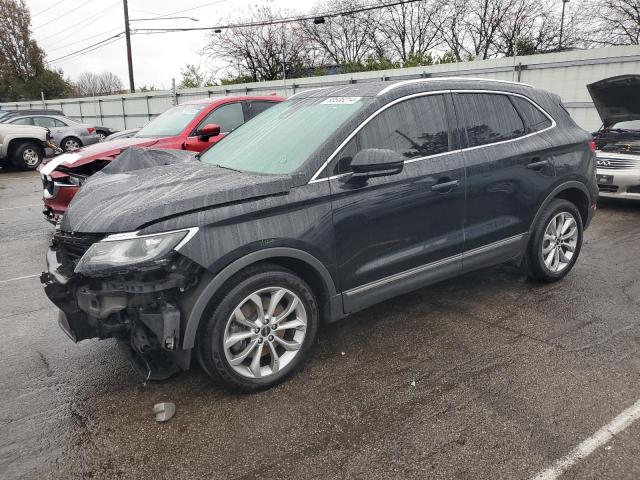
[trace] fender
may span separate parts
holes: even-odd
[[[253,252],[236,260],[222,270],[206,283],[196,294],[196,298],[188,312],[185,312],[186,323],[182,345],[183,350],[190,349],[194,347],[199,324],[206,308],[210,300],[217,290],[230,278],[242,269],[259,261],[280,257],[287,257],[303,261],[313,268],[321,276],[329,295],[330,321],[336,320],[345,316],[342,301],[342,295],[337,293],[333,279],[324,265],[314,256],[302,250],[286,247],[276,247]]]
[[[592,201],[589,191],[585,185],[578,181],[567,181],[554,188],[540,205],[530,225],[529,232],[529,238],[532,238],[533,232],[542,213],[552,200],[556,198],[558,194],[568,189],[574,188],[578,189],[584,193],[590,205]],[[585,222],[584,228],[586,229],[589,222]]]

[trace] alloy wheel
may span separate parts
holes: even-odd
[[[306,336],[307,320],[307,310],[298,296],[290,290],[282,287],[267,287],[250,294],[234,309],[226,324],[223,341],[225,357],[236,373],[248,378],[264,378],[276,374],[289,364],[299,352]]]
[[[567,212],[560,212],[553,217],[547,225],[542,242],[542,256],[545,265],[548,270],[554,273],[562,272],[570,263],[575,254],[577,246],[579,232],[577,223],[573,215]]]
[[[63,147],[66,152],[72,152],[79,149],[80,147],[79,142],[73,139],[67,139],[65,142]]]
[[[29,148],[24,149],[22,156],[25,164],[30,167],[34,167],[38,165],[39,161],[39,156],[37,151],[33,148]]]

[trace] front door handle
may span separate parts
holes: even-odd
[[[549,160],[539,160],[539,158],[534,158],[532,162],[527,165],[527,168],[533,170],[539,170],[549,165]]]
[[[451,191],[456,188],[459,184],[459,180],[452,180],[445,179],[446,181],[441,180],[430,188],[432,191],[436,191],[442,193],[447,193]]]

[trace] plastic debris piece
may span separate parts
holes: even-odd
[[[414,387],[416,386],[416,384],[415,380],[412,380],[410,383],[411,386]]]
[[[345,352],[341,352],[341,355],[344,356],[347,354]]]
[[[160,403],[154,404],[153,411],[156,415],[156,421],[162,423],[167,421],[173,417],[175,413],[176,409],[175,404],[170,402],[164,402]]]

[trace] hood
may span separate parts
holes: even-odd
[[[101,142],[82,148],[76,152],[63,154],[53,158],[39,169],[40,173],[44,175],[48,175],[59,166],[63,166],[67,168],[73,168],[98,160],[117,156],[125,149],[133,146],[142,147],[148,147],[157,143],[161,139],[137,138],[124,138],[106,142]]]
[[[288,175],[260,175],[245,173],[205,164],[198,161],[192,161],[116,173],[98,172],[87,181],[73,199],[60,224],[61,230],[88,233],[117,233],[135,231],[146,225],[160,221],[168,217],[211,208],[233,202],[243,201],[258,197],[286,193],[290,190],[292,177]]]
[[[622,75],[601,80],[597,82],[587,85],[588,90],[605,128],[607,128],[618,122],[632,120],[640,119],[640,75]]]

